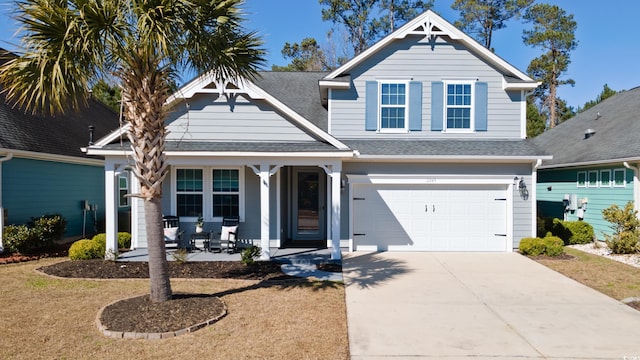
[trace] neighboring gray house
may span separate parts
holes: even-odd
[[[512,251],[523,237],[535,235],[535,199],[536,165],[549,157],[526,139],[526,94],[539,84],[485,48],[433,12],[428,10],[331,73],[261,73],[261,78],[253,82],[237,78],[217,83],[205,74],[187,84],[168,100],[172,110],[167,121],[167,158],[172,170],[164,183],[164,214],[179,215],[187,236],[198,215],[203,215],[209,229],[217,229],[224,215],[240,215],[240,237],[263,247],[263,258],[270,258],[270,246],[331,246],[333,258],[340,258],[340,246],[355,250],[424,251]],[[124,154],[129,148],[113,142],[120,136],[116,132],[88,149],[89,154],[106,156],[107,188],[115,195],[115,181],[108,180],[128,166]],[[135,200],[132,217],[133,247],[146,247],[142,206]],[[115,212],[112,206],[107,213],[107,235],[110,244],[115,244]]]
[[[640,189],[638,179],[640,164],[640,143],[637,138],[640,133],[640,88],[634,88],[617,94],[534,138],[533,142],[553,155],[553,159],[545,160],[539,168],[538,191],[537,201],[540,215],[570,220],[583,219],[594,227],[596,237],[603,240],[605,234],[612,234],[611,224],[603,219],[602,210],[616,204],[622,207],[629,201],[633,201],[637,208],[640,203]]]

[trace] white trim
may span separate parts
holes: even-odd
[[[29,159],[46,161],[61,162],[71,164],[89,165],[96,166],[104,166],[105,162],[101,159],[95,159],[53,154],[19,150],[4,148],[0,148],[0,152],[4,153],[5,152],[13,154],[14,158],[24,158]]]
[[[500,69],[522,80],[529,82],[533,82],[534,80],[504,60],[458,29],[431,10],[428,10],[404,25],[337,69],[324,78],[325,82],[346,73],[385,47],[396,39],[402,39],[409,35],[421,35],[426,37],[447,36],[454,40],[459,40],[459,42],[468,47],[483,58]]]
[[[270,157],[297,158],[349,158],[353,157],[353,151],[331,152],[249,152],[231,151],[227,152],[223,151],[165,151],[167,157],[229,157],[266,158]],[[90,155],[113,156],[126,156],[132,153],[130,149],[125,150],[121,149],[117,150],[89,149]]]
[[[126,133],[130,130],[131,124],[130,123],[126,123],[102,138],[86,149],[91,149],[95,147],[100,148],[114,141],[122,136],[126,137]]]
[[[356,247],[354,243],[354,209],[353,186],[368,184],[375,185],[444,185],[505,185],[504,189],[507,201],[506,218],[506,228],[507,236],[505,247],[505,252],[512,252],[514,244],[513,225],[514,222],[513,217],[513,176],[477,175],[449,175],[417,174],[372,174],[368,175],[352,174],[346,174],[349,182],[349,251],[353,251]],[[363,248],[359,248],[356,250],[368,250]]]
[[[551,156],[542,156],[537,155],[527,156],[488,156],[452,155],[358,155],[354,160],[387,161],[391,160],[404,162],[413,161],[420,161],[443,162],[451,161],[460,162],[512,162],[533,162],[540,158],[545,159],[551,159]],[[344,160],[348,162],[349,158]]]
[[[521,100],[520,101],[520,130],[521,128],[520,137],[522,139],[526,139],[527,137],[527,114],[526,116],[527,109],[526,94],[524,90],[521,90],[520,93]]]
[[[318,83],[321,88],[338,89],[349,89],[352,87],[351,86],[350,82],[336,81],[320,80]]]
[[[334,90],[330,88],[329,90],[328,88],[327,105],[327,131],[331,136],[332,132],[332,115],[333,111],[332,106],[333,108],[332,101],[332,90]]]
[[[578,167],[583,167],[597,165],[606,166],[610,164],[614,165],[617,164],[621,164],[625,162],[631,163],[632,162],[639,162],[640,158],[636,157],[632,157],[628,158],[607,159],[588,161],[583,162],[567,163],[549,165],[541,166],[540,169],[553,169],[557,168]]]

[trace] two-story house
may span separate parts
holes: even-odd
[[[187,233],[199,215],[214,229],[225,215],[239,215],[241,223],[239,238],[248,239],[263,248],[263,258],[269,258],[269,247],[319,245],[331,247],[333,258],[340,258],[340,246],[355,250],[424,251],[512,251],[523,237],[535,235],[535,200],[536,166],[548,156],[526,139],[526,93],[538,86],[536,82],[434,13],[428,10],[331,73],[264,72],[256,82],[237,78],[217,83],[205,74],[188,83],[169,99],[166,151],[171,170],[163,186],[165,214],[179,215]],[[117,199],[114,178],[128,167],[128,145],[113,140],[119,136],[116,132],[88,149],[89,154],[104,155],[108,199]],[[143,208],[140,200],[134,200],[132,215],[133,247],[146,247]],[[115,232],[114,206],[107,209],[107,237],[113,241]]]

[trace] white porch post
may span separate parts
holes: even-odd
[[[262,260],[270,260],[270,236],[269,232],[270,222],[270,217],[269,210],[270,210],[269,197],[270,165],[261,163],[259,172],[260,184],[261,224],[261,246],[262,250],[261,257]]]
[[[331,176],[331,204],[332,208],[331,221],[331,235],[332,241],[331,258],[335,260],[341,259],[340,238],[341,197],[341,164],[333,164]]]
[[[117,243],[117,210],[116,206],[117,202],[115,186],[116,188],[116,164],[112,161],[107,160],[105,163],[105,213],[106,219],[105,223],[106,231],[106,245],[105,260],[116,260],[118,248]]]

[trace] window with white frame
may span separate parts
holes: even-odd
[[[600,173],[600,187],[611,187],[612,184],[611,179],[611,170],[607,169],[608,170],[601,170]]]
[[[240,173],[238,169],[212,169],[212,214],[214,218],[233,216],[240,216]]]
[[[203,200],[204,190],[203,169],[176,169],[176,204],[177,216],[188,217],[196,217],[203,216]]]
[[[118,180],[119,200],[119,207],[125,207],[129,206],[129,198],[126,196],[129,192],[129,184],[127,175],[126,173],[118,176]]]
[[[613,172],[613,186],[616,187],[625,187],[626,185],[625,172],[626,174],[625,169],[614,169]]]
[[[590,187],[598,187],[598,170],[588,171],[588,181],[587,186]]]
[[[577,172],[577,187],[586,187],[587,174],[586,171],[581,171]]]
[[[446,130],[469,130],[473,129],[473,119],[472,115],[473,97],[473,87],[471,82],[448,82],[446,85],[446,122],[445,120]]]
[[[406,130],[408,122],[407,117],[408,112],[407,107],[407,83],[395,82],[380,82],[380,130],[383,131]]]

